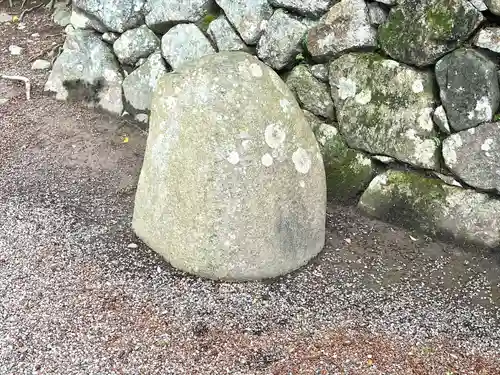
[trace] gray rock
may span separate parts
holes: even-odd
[[[496,122],[479,125],[478,127],[459,132],[451,135],[443,141],[443,156],[446,166],[456,175],[468,185],[481,189],[500,192],[500,123]]]
[[[478,192],[448,185],[437,179],[430,179],[414,173],[395,171],[389,171],[374,178],[363,195],[358,205],[364,212],[381,220],[412,229],[445,239],[453,239],[460,242],[470,243],[493,248],[500,246],[500,201]]]
[[[446,134],[450,134],[451,132],[447,116],[444,107],[441,105],[434,110],[433,117],[434,122],[442,132]]]
[[[216,52],[209,41],[196,25],[192,24],[181,24],[173,27],[162,37],[161,44],[161,48],[163,56],[173,69],[177,69],[182,64],[192,60],[195,60],[205,55],[212,54]]]
[[[52,17],[54,22],[54,23],[60,26],[65,27],[71,22],[71,12],[68,8],[64,7],[58,7],[54,9],[54,12]]]
[[[474,31],[484,18],[480,12],[466,0],[450,0],[445,3],[441,0],[424,0],[418,1],[409,0],[400,2],[391,9],[387,22],[379,28],[379,42],[382,49],[394,59],[405,63],[422,67],[433,64],[441,57],[461,45]]]
[[[257,56],[263,61],[274,69],[279,70],[292,65],[295,61],[296,55],[302,52],[302,44],[303,38],[308,29],[306,25],[301,22],[298,18],[289,14],[281,9],[277,9],[269,20],[267,26],[262,35],[257,46]]]
[[[144,23],[143,10],[145,0],[72,0],[73,10],[75,7],[81,9],[93,18],[103,24],[108,30],[122,33],[127,30],[137,27]]]
[[[366,151],[373,154],[383,154],[422,168],[435,169],[439,167],[439,143],[431,116],[436,103],[434,96],[435,87],[433,75],[429,72],[420,71],[408,66],[386,58],[374,53],[349,53],[332,62],[330,66],[330,83],[340,129],[350,147]]]
[[[102,41],[100,35],[90,30],[76,29],[67,35],[62,52],[55,62],[52,70],[43,90],[55,93],[58,100],[65,100],[69,98],[80,100],[85,99],[89,106],[97,106],[111,113],[121,114],[123,109],[122,96],[122,75],[120,67],[109,45]]]
[[[224,15],[221,15],[210,23],[207,31],[212,40],[217,47],[218,51],[246,51],[249,49],[246,45]]]
[[[122,64],[133,65],[142,57],[147,57],[160,48],[160,41],[153,31],[151,31],[147,26],[143,25],[138,28],[127,30],[117,39],[113,45],[114,52],[118,59]]]
[[[229,280],[245,280],[275,277],[297,269],[321,251],[324,244],[326,205],[325,173],[317,142],[292,94],[276,73],[256,58],[244,52],[221,52],[186,64],[174,73],[163,75],[153,96],[147,147],[136,195],[132,227],[143,241],[177,268],[204,277]]]
[[[500,15],[500,0],[484,0],[485,3],[487,7],[492,13],[496,15]]]
[[[459,49],[445,56],[436,64],[435,73],[440,89],[441,100],[446,112],[450,126],[455,130],[462,130],[473,127],[481,123],[492,120],[494,114],[498,108],[500,97],[500,92],[496,67],[495,63],[478,51],[471,49]]]
[[[305,16],[312,17],[318,17],[322,15],[328,11],[332,4],[336,0],[269,0],[270,4],[278,8],[284,8]]]
[[[463,187],[456,179],[451,176],[442,174],[437,172],[433,172],[434,175],[442,181],[449,185],[454,186],[461,187],[461,188]]]
[[[11,55],[21,55],[24,50],[25,49],[21,47],[16,45],[10,45],[8,48],[9,51]]]
[[[386,22],[388,16],[388,12],[379,5],[379,4],[375,2],[373,3],[369,3],[367,4],[369,15],[370,23],[373,25],[378,26]]]
[[[72,26],[76,29],[86,29],[95,30],[103,33],[107,31],[107,28],[98,20],[89,16],[83,11],[73,6],[70,21]]]
[[[371,155],[372,159],[373,159],[380,162],[384,164],[390,164],[396,162],[396,159],[383,155]]]
[[[267,21],[273,15],[273,10],[267,0],[216,0],[217,4],[222,8],[227,18],[235,28],[245,43],[249,45],[256,45],[259,39]]]
[[[212,8],[214,4],[213,0],[147,0],[145,21],[148,27],[157,32],[164,33],[170,28],[181,23],[193,23],[200,22],[209,12]]]
[[[34,70],[47,70],[51,68],[51,62],[46,60],[40,59],[36,59],[32,64],[31,69]]]
[[[306,65],[301,64],[295,67],[287,76],[285,80],[287,84],[295,94],[302,107],[316,115],[329,119],[334,119],[334,105],[327,85],[314,77]]]
[[[358,49],[368,49],[376,47],[377,30],[371,25],[367,6],[364,0],[342,0],[333,6],[325,16],[321,19],[319,23],[308,32],[306,42],[307,49],[313,58],[319,61],[324,61],[338,56],[345,52]]]
[[[107,32],[102,35],[102,40],[106,42],[106,43],[113,44],[120,36],[120,34],[111,32]]]
[[[483,0],[469,0],[470,3],[477,9],[482,12],[483,11],[487,11],[488,9],[488,8]]]
[[[156,88],[158,80],[168,71],[160,53],[156,52],[151,55],[146,61],[146,62],[127,76],[123,82],[123,90],[127,111],[132,114],[145,113],[149,113],[151,102],[151,96]]]
[[[496,27],[489,27],[482,29],[478,32],[473,41],[473,44],[478,47],[490,50],[496,53],[500,53],[500,28]]]
[[[324,163],[326,176],[328,199],[344,203],[351,203],[368,185],[376,173],[375,166],[371,159],[362,153],[349,148],[338,131],[336,127],[323,123],[316,127],[314,131],[317,140],[320,147]]]
[[[323,82],[328,83],[329,76],[328,69],[328,65],[326,64],[316,64],[311,66],[310,65],[310,70],[313,76],[317,79]]]

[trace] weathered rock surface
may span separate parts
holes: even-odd
[[[256,45],[259,39],[266,22],[273,15],[273,10],[267,0],[216,0],[217,4],[222,8],[227,18],[235,28],[245,43],[249,45]]]
[[[185,65],[174,73],[166,74],[160,81],[153,97],[147,148],[136,195],[133,222],[133,229],[152,249],[159,253],[175,267],[200,276],[216,279],[243,280],[273,277],[289,272],[305,264],[323,248],[325,235],[326,195],[324,167],[316,140],[291,92],[277,74],[256,58],[241,52],[224,52],[204,57]]]
[[[109,45],[102,41],[100,35],[90,30],[76,29],[67,35],[61,54],[55,62],[52,70],[43,90],[55,93],[57,99],[64,100],[70,98],[87,101],[87,105],[99,107],[111,113],[121,114],[123,110],[122,93],[122,83],[123,79],[120,67]]]
[[[374,164],[371,159],[362,153],[349,148],[338,131],[334,126],[323,123],[315,127],[314,132],[322,154],[324,163],[327,182],[328,199],[345,203],[351,203],[362,193],[376,173]]]
[[[55,7],[54,12],[52,18],[55,24],[56,24],[62,27],[66,27],[71,21],[71,12],[67,7],[63,6],[59,6]]]
[[[217,47],[218,51],[246,51],[249,49],[246,45],[223,14],[216,19],[211,22],[208,27],[207,31],[212,40]]]
[[[469,0],[470,3],[477,9],[482,12],[488,10],[488,8],[483,0]]]
[[[308,67],[307,65],[302,64],[295,67],[287,76],[285,80],[287,84],[295,94],[302,107],[316,115],[329,119],[334,119],[334,106],[328,86],[314,77]]]
[[[106,25],[105,27],[102,22],[95,18],[91,17],[84,12],[73,6],[70,20],[71,24],[74,28],[79,29],[84,29],[95,30],[103,33],[107,31]]]
[[[489,11],[490,10],[493,14],[497,15],[500,15],[500,0],[484,0],[485,3]]]
[[[327,60],[338,56],[344,52],[360,49],[376,48],[377,30],[371,25],[367,6],[364,0],[341,0],[340,2],[332,6],[328,13],[321,19],[319,23],[308,32],[306,42],[307,49],[315,60]]]
[[[161,44],[162,53],[166,61],[176,70],[181,65],[192,60],[195,60],[205,55],[212,54],[216,52],[210,42],[195,24],[181,24],[173,27],[162,37]]]
[[[166,32],[170,28],[181,23],[195,23],[201,21],[210,11],[214,4],[213,0],[148,0],[145,9],[146,15],[145,19],[148,27],[157,32],[162,33]]]
[[[327,12],[331,5],[333,4],[334,0],[269,0],[270,4],[278,8],[284,8],[305,16],[317,18]]]
[[[269,20],[267,26],[260,39],[257,46],[257,54],[260,59],[276,70],[280,70],[294,63],[296,55],[302,52],[302,41],[304,36],[308,29],[306,25],[298,18],[289,14],[281,9],[277,9]]]
[[[493,116],[498,108],[500,93],[496,64],[478,51],[471,49],[459,49],[445,56],[436,64],[435,73],[440,89],[441,100],[445,109],[451,129],[462,130],[473,127],[481,123],[492,120]]]
[[[328,65],[326,64],[316,64],[311,66],[310,65],[310,70],[313,76],[317,79],[323,82],[328,83],[329,77],[328,69]]]
[[[125,32],[117,39],[113,45],[114,52],[118,59],[123,64],[132,65],[136,64],[139,59],[143,57],[147,57],[160,48],[160,41],[153,31],[151,31],[147,26],[143,25],[138,28],[132,29]]]
[[[75,7],[80,9],[99,21],[109,30],[121,33],[129,29],[134,28],[143,23],[144,19],[142,12],[144,4],[144,0],[72,0],[73,10]]]
[[[478,32],[473,41],[473,44],[478,47],[490,50],[496,53],[500,53],[500,27],[488,27],[483,29]]]
[[[109,32],[103,33],[102,40],[110,44],[112,44],[121,36],[117,33]]]
[[[439,180],[427,178],[417,174],[408,172],[389,171],[374,178],[360,200],[359,207],[369,215],[394,224],[418,230],[438,237],[495,248],[500,246],[500,201],[492,198],[485,194],[448,185]]]
[[[388,15],[387,11],[380,6],[378,2],[367,3],[368,8],[370,23],[373,25],[378,26],[384,23],[387,19]]]
[[[34,70],[47,70],[51,68],[51,62],[46,60],[40,59],[36,59],[32,64],[31,69]]]
[[[486,123],[474,128],[459,132],[451,135],[443,141],[443,157],[446,165],[450,170],[467,184],[476,188],[493,191],[500,192],[500,122]]]
[[[379,40],[381,48],[394,59],[405,63],[422,67],[433,64],[441,57],[456,48],[466,40],[484,19],[481,13],[466,0],[451,0],[447,1],[439,0],[403,0],[391,9],[387,22],[379,28]]]
[[[145,113],[149,113],[151,102],[151,98],[152,94],[156,88],[157,82],[160,77],[168,71],[160,53],[156,52],[149,57],[144,64],[143,64],[126,77],[123,82],[123,90],[128,112],[132,114]]]
[[[391,156],[399,160],[421,168],[435,169],[439,167],[438,156],[439,143],[431,116],[436,103],[434,96],[435,85],[431,72],[424,72],[373,53],[349,53],[332,62],[329,68],[330,74],[330,84],[340,130],[350,147],[376,154]]]
[[[433,114],[433,118],[434,122],[442,132],[446,134],[450,134],[451,132],[448,119],[444,108],[441,104],[435,110]]]

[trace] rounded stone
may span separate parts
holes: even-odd
[[[326,187],[324,167],[314,135],[292,93],[275,72],[253,56],[243,52],[222,52],[184,64],[180,69],[161,78],[153,95],[147,148],[135,199],[133,228],[140,238],[175,267],[189,273],[213,279],[234,280],[250,280],[276,277],[298,269],[320,252],[324,245],[326,208]],[[291,103],[285,112],[280,103],[283,99]],[[274,153],[280,156],[276,160],[270,155]]]

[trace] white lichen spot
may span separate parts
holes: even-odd
[[[492,119],[493,113],[489,98],[485,96],[483,96],[477,101],[476,106],[474,110],[476,113],[476,118],[481,121],[488,121]]]
[[[475,133],[475,128],[471,128],[467,130],[468,133],[474,135]]]
[[[302,179],[300,182],[299,180],[299,185],[301,188],[305,188],[305,183]]]
[[[281,99],[280,100],[280,105],[284,113],[288,113],[290,110],[291,102],[288,100],[284,98],[283,98]]]
[[[434,124],[432,118],[433,108],[428,107],[423,109],[422,110],[417,120],[419,127],[423,130],[431,132],[434,128]]]
[[[454,166],[457,162],[457,156],[456,149],[462,146],[462,140],[459,134],[453,134],[443,142],[442,154],[446,164],[449,166]]]
[[[261,68],[258,64],[254,63],[253,62],[250,66],[250,71],[252,75],[252,76],[257,77],[262,77],[263,73],[262,69]]]
[[[241,144],[242,146],[245,151],[249,149],[251,142],[251,140],[246,139],[241,142]]]
[[[327,141],[333,138],[338,135],[338,131],[337,128],[331,125],[325,124],[323,123],[319,125],[317,133],[317,141],[324,147],[327,142]]]
[[[382,61],[382,66],[388,68],[395,68],[399,66],[399,63],[396,61],[387,59],[387,60]]]
[[[484,151],[489,151],[491,150],[494,143],[494,140],[491,138],[487,138],[481,146],[481,150]]]
[[[420,93],[424,91],[424,88],[423,83],[421,79],[418,79],[414,81],[412,85],[412,91],[415,93]]]
[[[278,148],[284,143],[286,136],[286,134],[284,130],[277,124],[271,124],[266,127],[264,135],[266,144],[270,147],[274,149]]]
[[[356,155],[356,159],[359,165],[364,166],[371,166],[372,162],[370,158],[367,157],[360,153],[357,153]]]
[[[355,96],[355,99],[356,103],[363,105],[368,104],[371,100],[372,96],[371,95],[371,90],[367,89],[362,91]]]
[[[240,160],[240,158],[238,152],[234,151],[231,151],[228,156],[227,159],[228,162],[234,165],[238,164]]]
[[[292,160],[295,166],[296,170],[300,173],[304,174],[308,173],[311,167],[312,162],[307,151],[300,147],[292,154]]]
[[[338,91],[340,99],[344,100],[348,98],[353,97],[356,95],[356,84],[352,79],[348,78],[341,77],[338,83]]]
[[[273,163],[273,157],[268,153],[267,153],[262,156],[261,161],[264,166],[267,167],[271,166]]]

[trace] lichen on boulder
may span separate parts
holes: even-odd
[[[486,194],[449,185],[438,179],[429,178],[416,173],[391,170],[375,177],[360,199],[358,206],[362,211],[369,215],[388,222],[444,239],[451,239],[456,241],[494,248],[500,246],[500,200],[491,197]]]
[[[439,140],[431,117],[436,104],[434,79],[431,72],[417,70],[411,67],[383,57],[375,53],[349,53],[333,61],[330,66],[330,84],[340,130],[350,147],[374,154],[386,155],[420,168],[439,169]]]

